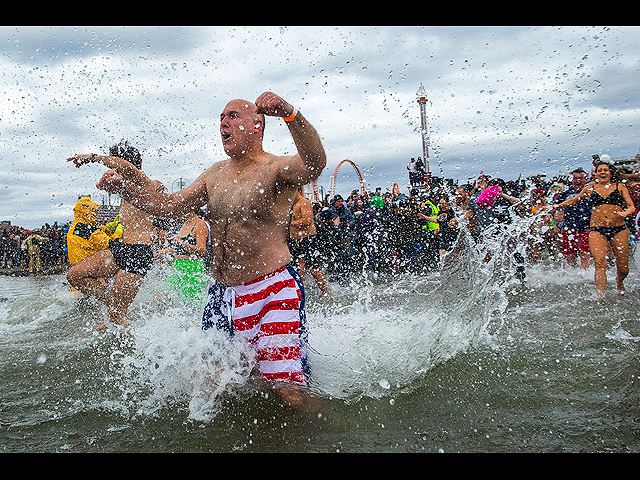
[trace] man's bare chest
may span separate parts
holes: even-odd
[[[272,213],[277,201],[274,189],[274,180],[265,175],[221,175],[220,178],[214,179],[208,186],[210,219],[238,220],[268,216]]]

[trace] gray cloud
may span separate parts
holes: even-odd
[[[0,217],[32,228],[46,222],[69,220],[78,193],[91,193],[99,202],[103,195],[94,186],[104,169],[95,165],[76,169],[64,160],[75,153],[103,151],[125,137],[143,151],[145,172],[169,186],[177,177],[192,180],[208,166],[224,158],[218,134],[219,112],[232,97],[253,100],[264,91],[272,90],[298,106],[320,132],[330,162],[319,182],[328,189],[330,176],[339,162],[347,157],[360,165],[372,187],[407,183],[406,166],[410,158],[422,155],[419,110],[415,93],[423,82],[430,102],[427,108],[432,172],[460,179],[476,176],[480,170],[508,178],[543,170],[552,175],[578,164],[586,166],[592,153],[608,153],[613,156],[636,155],[639,94],[636,80],[640,66],[639,28],[492,28],[280,27],[134,28],[0,27],[0,41],[4,46],[0,61]],[[292,152],[294,147],[287,130],[279,119],[267,119],[266,149],[275,153]],[[346,168],[338,180],[338,190],[347,191],[357,186],[355,175]]]

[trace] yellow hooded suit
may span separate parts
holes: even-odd
[[[80,198],[74,208],[74,220],[67,232],[67,242],[69,262],[73,265],[96,252],[104,249],[108,247],[109,240],[113,238],[106,234],[103,227],[96,226],[98,205],[87,196]]]

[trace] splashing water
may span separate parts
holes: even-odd
[[[507,308],[505,288],[510,256],[500,251],[509,241],[504,234],[499,243],[490,245],[493,249],[491,261],[486,263],[481,260],[486,254],[486,249],[478,252],[469,236],[463,234],[455,251],[447,257],[441,270],[424,275],[393,276],[357,274],[346,285],[334,285],[329,296],[319,296],[312,286],[308,286],[307,319],[310,364],[312,371],[310,386],[312,394],[353,403],[365,397],[378,398],[401,391],[409,391],[435,366],[468,349],[480,339],[488,322]],[[245,395],[262,386],[255,374],[255,359],[250,348],[240,340],[231,340],[219,332],[201,331],[200,324],[201,305],[189,310],[179,306],[141,307],[153,303],[143,294],[136,299],[139,318],[132,329],[131,347],[118,360],[126,397],[134,396],[136,390],[145,391],[139,409],[151,413],[171,401],[187,402],[191,418],[205,420],[214,418],[229,395]],[[158,277],[149,279],[150,285],[162,281]]]
[[[310,386],[312,394],[353,403],[365,397],[378,398],[400,391],[408,391],[435,366],[468,349],[478,340],[494,314],[503,312],[507,304],[503,284],[496,282],[496,271],[502,272],[506,259],[497,248],[489,264],[483,264],[468,235],[461,235],[458,247],[447,257],[441,270],[424,275],[380,276],[355,275],[347,285],[334,285],[329,296],[320,296],[311,285],[307,287],[307,321],[310,363],[312,371]],[[175,293],[165,287],[164,274],[159,268],[147,276],[130,310],[131,327],[126,331],[113,327],[98,335],[94,328],[106,318],[105,308],[93,301],[81,300],[69,291],[62,277],[39,295],[25,296],[23,300],[0,306],[2,334],[11,337],[19,328],[24,335],[50,329],[63,345],[71,323],[76,332],[77,349],[103,357],[98,363],[106,378],[98,406],[130,415],[153,415],[170,405],[178,404],[188,409],[190,419],[211,421],[230,397],[248,395],[264,386],[255,373],[255,359],[252,349],[239,339],[230,339],[221,332],[201,330],[202,305],[185,307]],[[59,354],[43,352],[37,357],[40,365]],[[31,322],[11,320],[33,317]],[[94,373],[92,383],[102,374]]]

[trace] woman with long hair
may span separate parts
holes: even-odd
[[[558,204],[553,208],[562,208],[576,204],[586,198],[592,203],[592,210],[590,222],[589,247],[595,263],[595,283],[600,296],[604,296],[606,288],[607,279],[606,275],[608,247],[610,243],[616,261],[617,273],[616,281],[618,293],[622,294],[626,291],[623,282],[629,272],[629,233],[624,219],[634,212],[635,208],[626,186],[620,182],[620,176],[613,165],[603,162],[596,162],[595,169],[594,181],[590,183],[575,197]]]

